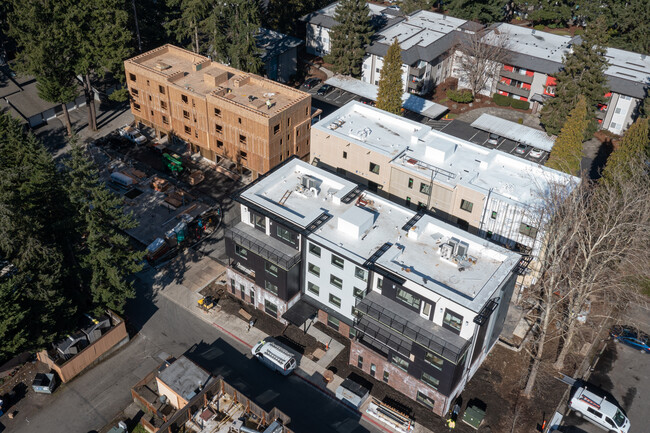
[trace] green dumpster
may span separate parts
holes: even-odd
[[[462,421],[475,429],[478,429],[481,423],[485,417],[485,411],[475,406],[468,406],[463,414]]]

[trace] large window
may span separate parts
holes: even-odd
[[[528,236],[532,238],[535,238],[537,234],[537,228],[536,228],[524,223],[521,223],[520,226],[519,232],[524,235]]]
[[[431,187],[431,185],[429,184],[421,183],[420,186],[420,193],[427,194],[425,195],[430,195]]]
[[[377,164],[370,162],[369,165],[369,171],[375,174],[379,174],[380,168],[381,167]]]
[[[276,226],[277,228],[276,232],[278,237],[288,242],[293,244],[294,242],[291,232],[287,229],[284,228],[280,226]]]
[[[265,306],[265,312],[275,317],[277,317],[277,305],[272,302],[268,301],[270,300],[265,300],[264,304]]]
[[[308,291],[316,295],[319,295],[319,286],[311,282],[308,282],[308,288],[307,286]]]
[[[243,258],[247,258],[248,250],[247,250],[241,246],[236,244],[235,246],[235,250],[236,254]]]
[[[277,277],[278,275],[279,267],[274,264],[269,262],[265,262],[265,269],[267,273],[273,276]]]
[[[265,289],[271,293],[277,296],[278,294],[278,287],[274,284],[268,281],[265,281]]]
[[[345,268],[344,267],[344,260],[338,256],[332,255],[331,260],[332,265],[333,265],[341,269]]]
[[[363,298],[364,292],[365,294],[364,290],[360,289],[356,287],[354,287],[353,290],[353,294],[355,297],[360,299]]]
[[[429,397],[419,391],[418,390],[416,397],[416,401],[431,409],[433,409],[435,404],[435,401]]]
[[[318,246],[312,243],[310,243],[309,248],[309,252],[314,255],[318,257],[321,257],[321,248]]]
[[[328,325],[328,326],[338,331],[339,329],[340,323],[339,319],[336,318],[331,315],[328,315],[328,321],[327,319]]]
[[[266,217],[259,215],[257,215],[253,214],[253,219],[255,226],[262,229],[266,232]]]
[[[367,282],[367,271],[359,267],[355,267],[355,276],[359,279],[365,282],[366,280]]]
[[[396,298],[406,304],[419,310],[420,308],[420,300],[410,293],[402,289],[398,289],[396,294]]]
[[[425,362],[426,362],[431,365],[440,370],[441,370],[444,363],[444,359],[432,353],[428,352],[425,355]]]
[[[308,265],[308,271],[312,274],[318,277],[320,276],[320,268],[317,266],[310,263]]]
[[[413,184],[414,182],[413,178],[409,178],[408,181],[408,188],[412,189],[413,188]]]
[[[435,389],[437,389],[439,385],[439,380],[428,374],[424,372],[423,372],[420,380],[429,386]]]
[[[388,371],[384,371],[383,374],[383,381],[386,383],[388,383],[389,379],[389,373]]]
[[[460,207],[461,209],[471,213],[473,208],[473,203],[465,200],[463,200],[465,199],[461,200],[461,204]]]
[[[341,299],[337,297],[332,294],[330,294],[329,297],[329,303],[339,308],[341,307]]]
[[[400,357],[396,355],[393,355],[391,361],[391,362],[399,368],[405,371],[407,371],[409,366],[409,362]]]
[[[330,275],[330,283],[334,286],[340,289],[342,288],[342,280],[339,278],[333,275]]]
[[[447,309],[444,316],[443,322],[443,326],[447,327],[460,333],[463,317]]]

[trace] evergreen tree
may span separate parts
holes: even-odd
[[[230,22],[230,26],[228,42],[229,42],[228,49],[231,67],[232,66],[243,71],[258,74],[262,73],[263,65],[261,58],[261,52],[257,46],[256,36],[259,32],[260,24],[260,5],[258,0],[233,0],[231,11],[232,15]]]
[[[401,0],[399,3],[399,8],[403,14],[408,15],[415,11],[422,10],[430,10],[434,4],[434,0]]]
[[[73,144],[70,159],[67,163],[66,184],[70,199],[74,209],[85,244],[80,246],[81,264],[86,273],[95,313],[99,314],[107,308],[122,313],[127,299],[134,297],[135,293],[132,284],[127,279],[130,275],[139,271],[144,253],[132,250],[128,238],[123,232],[138,225],[132,215],[124,213],[122,197],[113,194],[100,182],[98,171],[94,165],[86,156],[80,146]]]
[[[229,54],[228,32],[231,18],[231,10],[229,6],[223,3],[217,2],[209,7],[207,17],[202,24],[202,29],[208,40],[208,46],[207,53],[214,60],[224,63],[230,63]]]
[[[452,16],[468,20],[476,20],[482,23],[492,23],[502,21],[505,16],[505,7],[509,0],[450,0],[445,6],[445,10]]]
[[[29,334],[27,330],[29,326],[28,317],[28,301],[21,290],[22,283],[16,276],[10,277],[0,277],[0,312],[0,339],[2,343],[0,346],[0,364],[9,359],[15,354],[20,352],[24,349],[29,346]],[[5,264],[0,262],[0,266],[5,266]]]
[[[394,39],[393,43],[389,47],[382,67],[379,82],[377,101],[377,108],[396,114],[400,114],[402,106],[403,83],[402,78],[402,67],[401,48],[397,39]]]
[[[169,5],[177,11],[175,15],[167,24],[169,33],[175,37],[178,42],[189,47],[196,53],[200,53],[200,45],[202,37],[200,32],[201,24],[206,18],[209,10],[208,0],[169,0]]]
[[[334,18],[338,24],[332,28],[330,33],[331,45],[331,54],[326,57],[326,61],[332,64],[335,72],[346,75],[359,76],[366,46],[370,43],[371,38],[374,33],[370,19],[370,12],[366,2],[362,0],[341,0],[336,8]]]
[[[572,175],[578,175],[580,172],[580,165],[582,157],[583,141],[588,122],[586,115],[587,111],[586,100],[584,96],[579,96],[577,104],[569,114],[568,118],[556,140],[546,166],[558,170],[563,171]]]
[[[628,0],[619,2],[614,10],[614,16],[612,24],[614,33],[612,37],[611,45],[623,49],[628,50],[647,55],[650,55],[650,32],[647,27],[650,20],[650,2],[647,0]],[[609,12],[609,8],[602,8],[599,10]]]
[[[603,174],[604,181],[624,180],[632,176],[631,170],[636,170],[639,165],[639,161],[648,161],[650,158],[650,131],[649,120],[646,118],[639,118],[626,132],[618,148],[614,150],[608,159]]]
[[[541,113],[541,121],[547,133],[556,135],[566,120],[569,110],[574,106],[581,95],[585,97],[589,122],[587,133],[587,137],[592,135],[597,127],[595,120],[595,112],[597,104],[605,102],[604,96],[608,90],[606,78],[604,72],[608,64],[605,55],[606,51],[607,35],[604,20],[600,19],[588,26],[581,44],[573,46],[573,51],[565,56],[562,70],[556,74],[556,96],[545,103]]]
[[[534,24],[540,24],[552,27],[564,27],[573,17],[573,6],[575,3],[569,0],[515,0],[516,6],[520,11],[527,13],[527,19]]]

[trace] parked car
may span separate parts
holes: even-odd
[[[323,96],[329,93],[333,88],[334,87],[328,84],[323,84],[318,90],[316,95]]]
[[[535,148],[534,148],[529,152],[528,156],[532,158],[537,159],[541,158],[543,154],[543,151],[539,149]]]
[[[137,128],[127,125],[119,130],[120,135],[123,137],[136,144],[144,144],[148,139],[143,135],[141,133]]]
[[[611,328],[610,333],[611,338],[616,342],[621,342],[639,350],[644,353],[650,353],[650,338],[647,334],[637,331],[634,327],[617,325]]]
[[[519,142],[514,151],[514,152],[518,154],[525,154],[528,149],[528,146],[524,144],[520,143]]]
[[[610,432],[617,433],[628,433],[630,426],[630,421],[619,407],[609,400],[600,392],[594,389],[588,389],[584,386],[580,386],[575,389],[569,401],[569,408],[572,409],[577,417],[585,419]]]
[[[487,142],[486,142],[488,145],[497,146],[500,138],[497,134],[491,133],[490,132]]]
[[[321,79],[314,77],[308,79],[303,83],[303,87],[309,89],[311,89],[317,86],[321,81]]]
[[[162,154],[167,152],[167,149],[165,145],[157,141],[153,140],[147,143],[148,147],[161,154],[162,156]]]
[[[362,97],[358,100],[364,104],[366,104],[374,107],[375,105],[376,107],[376,102],[370,99],[363,97]]]

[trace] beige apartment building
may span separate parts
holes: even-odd
[[[216,163],[225,158],[252,172],[254,178],[264,173],[294,154],[305,160],[310,154],[311,95],[253,74],[246,73],[213,61],[208,58],[171,45],[165,45],[158,48],[124,61],[126,80],[131,97],[131,109],[137,121],[154,128],[158,137],[169,135],[186,142],[194,154],[198,152],[206,159]]]

